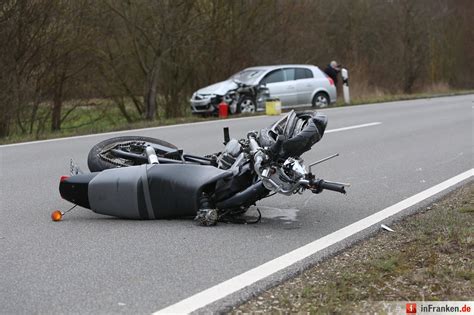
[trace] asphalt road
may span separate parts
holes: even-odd
[[[85,169],[88,150],[96,143],[112,136],[102,135],[13,146],[0,146],[0,176],[1,181],[0,212],[0,313],[151,313],[228,279],[330,233],[473,167],[473,123],[474,95],[466,95],[323,110],[329,117],[328,130],[376,122],[381,124],[360,128],[336,131],[326,134],[321,142],[303,156],[307,163],[338,152],[341,156],[317,167],[318,176],[330,180],[349,182],[353,185],[346,196],[330,192],[317,195],[275,196],[258,203],[263,215],[262,223],[254,225],[221,224],[211,228],[198,227],[191,220],[155,221],[130,221],[101,216],[82,208],[69,213],[62,222],[54,223],[49,216],[53,209],[67,209],[70,205],[60,198],[58,191],[59,176],[68,173],[70,157]],[[128,132],[165,139],[190,152],[202,154],[221,150],[222,126],[229,126],[232,137],[244,137],[247,131],[268,125],[275,117],[262,117],[231,120]]]

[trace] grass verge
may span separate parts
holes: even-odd
[[[350,106],[369,104],[400,101],[420,99],[431,98],[452,96],[473,94],[474,90],[461,90],[457,91],[449,91],[440,93],[438,92],[431,92],[408,94],[388,94],[374,95],[368,98],[366,97],[357,97],[352,99]],[[338,107],[343,106],[347,106],[343,101],[341,96],[335,106]]]
[[[472,300],[474,289],[472,282],[474,274],[473,270],[474,242],[474,183],[471,182],[420,212],[406,218],[392,226],[395,232],[381,231],[372,237],[359,243],[320,263],[296,277],[265,292],[244,304],[233,309],[232,314],[270,312],[274,313],[303,312],[330,314],[348,314],[373,312],[386,313],[379,301],[453,301]]]
[[[56,132],[47,131],[42,129],[41,132],[31,133],[21,132],[17,131],[8,137],[0,138],[0,144],[6,144],[66,137],[100,133],[115,131],[127,130],[197,122],[218,119],[217,117],[202,117],[189,114],[183,117],[167,119],[160,119],[153,121],[138,120],[132,123],[127,122],[116,107],[110,101],[104,100],[102,101],[97,101],[95,106],[79,106],[72,111],[68,118],[63,124],[61,130]],[[364,98],[355,98],[350,105],[345,105],[341,99],[332,107],[352,106],[357,105],[415,99],[472,94],[474,90],[465,90],[461,91],[452,91],[444,93],[430,93],[408,94],[386,95],[372,96]],[[246,117],[249,115],[237,115],[233,118]],[[67,112],[70,108],[66,106],[63,110]],[[264,113],[258,113],[255,115],[260,115]]]

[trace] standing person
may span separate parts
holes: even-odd
[[[338,78],[338,74],[340,71],[340,67],[336,61],[331,61],[324,71],[334,82],[334,83],[337,88]]]

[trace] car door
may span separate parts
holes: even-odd
[[[313,72],[307,68],[295,68],[295,78],[297,94],[297,105],[304,105],[311,104],[312,100],[312,94],[315,89],[317,84],[317,80],[315,80]]]
[[[264,76],[260,82],[262,84],[266,84],[267,88],[268,88],[270,93],[270,97],[274,97],[279,98],[282,103],[282,106],[290,106],[295,104],[297,100],[296,89],[294,78],[294,69],[293,71],[289,68],[285,69],[279,69],[273,70],[268,73]]]

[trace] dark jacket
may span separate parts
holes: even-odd
[[[337,87],[338,79],[338,73],[339,71],[333,68],[329,65],[328,65],[324,71],[334,82]]]

